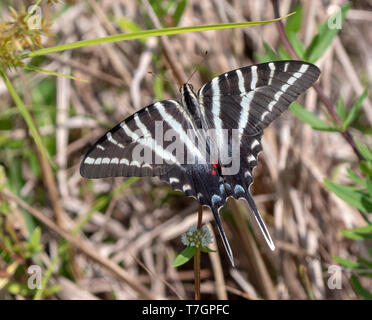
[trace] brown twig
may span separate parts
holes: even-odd
[[[203,210],[202,205],[199,205],[198,212],[198,216],[197,229],[200,229],[202,225],[202,220]]]
[[[304,286],[307,295],[310,300],[315,300],[315,298],[312,287],[311,282],[307,273],[307,269],[302,263],[299,267],[299,272],[300,278]]]
[[[215,251],[213,252],[209,252],[209,256],[213,272],[213,277],[215,281],[215,285],[217,298],[219,300],[227,300],[228,298],[226,286],[223,269],[221,262],[221,258],[218,249],[216,241],[215,241],[210,244],[210,248]],[[212,239],[216,239],[216,235],[214,234],[213,229],[210,223],[208,223],[207,227],[208,227],[211,233],[212,237]]]
[[[341,128],[342,122],[335,110],[335,109],[331,101],[324,92],[320,85],[316,82],[313,86],[319,97],[325,106],[328,112],[332,118]],[[299,60],[299,58],[289,40],[286,34],[282,21],[277,21],[276,23],[280,38],[292,58]],[[362,160],[363,158],[356,146],[355,142],[352,136],[348,130],[339,131],[347,142],[352,148],[359,160]],[[279,5],[277,0],[271,0],[274,10],[274,17],[277,18],[280,16],[279,11]]]
[[[60,55],[56,54],[50,54],[46,56],[46,57],[59,62],[59,63],[70,66],[98,79],[105,81],[115,86],[122,87],[126,85],[126,82],[122,79],[104,72],[90,65],[85,65],[77,61],[71,59],[69,60],[63,59]]]
[[[276,300],[277,298],[277,294],[274,285],[259,249],[258,248],[254,238],[242,214],[236,201],[229,201],[228,205],[233,215],[233,217],[237,224],[238,230],[239,239],[244,245],[244,252],[247,256],[250,262],[252,270],[257,280],[257,284],[260,289],[262,295],[265,299]]]
[[[39,160],[41,165],[44,178],[43,181],[44,184],[50,197],[51,202],[57,223],[59,227],[64,228],[64,221],[65,213],[60,201],[58,189],[53,172],[51,166],[38,147],[36,147]]]
[[[194,256],[194,270],[195,288],[195,300],[200,300],[200,249],[201,248],[197,247],[196,252]],[[198,212],[198,218],[197,229],[200,230],[202,225],[202,221],[203,209],[202,205],[199,205]]]
[[[176,56],[174,51],[172,50],[173,46],[169,40],[166,36],[161,36],[160,38],[162,50],[167,63],[172,71],[174,77],[180,86],[185,82],[186,76],[182,68],[179,67],[177,62],[178,60]],[[152,22],[156,28],[162,28],[159,20],[151,6],[147,0],[144,2],[146,10]]]

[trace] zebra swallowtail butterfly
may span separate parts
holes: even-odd
[[[261,139],[263,130],[295,101],[299,95],[306,91],[317,79],[320,73],[316,66],[302,61],[273,61],[234,70],[223,74],[206,83],[195,94],[191,84],[187,83],[180,88],[181,100],[166,100],[154,103],[140,110],[117,125],[98,140],[82,160],[80,171],[82,176],[88,178],[98,178],[124,176],[157,176],[169,183],[173,189],[182,191],[186,196],[192,196],[202,204],[211,207],[224,245],[233,266],[233,256],[220,219],[219,210],[229,197],[246,199],[269,247],[275,249],[272,239],[250,193],[249,188],[253,181],[253,170],[257,163],[258,154],[262,150]],[[232,155],[232,161],[238,161],[238,170],[230,174],[224,174],[225,163],[220,160],[223,150]],[[156,123],[162,123],[163,130],[173,130],[175,137],[158,142]],[[224,131],[237,130],[238,148],[233,151],[232,145],[234,140]],[[183,143],[183,147],[169,151],[174,138]],[[177,150],[185,157],[192,156],[195,162],[180,161]],[[204,153],[195,143],[204,140]],[[144,160],[139,156],[147,152],[151,157]],[[213,147],[216,151],[214,160],[210,161]],[[190,133],[195,133],[196,140],[191,138]],[[213,134],[207,133],[209,129]]]

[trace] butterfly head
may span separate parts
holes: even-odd
[[[180,88],[180,92],[182,96],[183,96],[185,92],[193,92],[193,85],[189,83],[184,83]]]
[[[180,89],[181,97],[183,105],[187,107],[192,114],[195,114],[198,105],[198,100],[197,96],[193,90],[193,86],[189,83],[186,83],[182,85]]]

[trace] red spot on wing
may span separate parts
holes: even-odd
[[[217,174],[217,171],[220,173],[221,167],[222,166],[218,163],[216,163],[212,162],[212,163],[213,166],[216,170],[212,169],[212,174],[215,175]]]

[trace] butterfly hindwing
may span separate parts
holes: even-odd
[[[222,180],[213,164],[204,163],[206,164],[196,164],[190,165],[186,164],[179,166],[175,165],[165,174],[160,176],[161,179],[168,182],[172,188],[172,189],[182,191],[186,196],[190,196],[195,198],[203,205],[210,207],[215,218],[220,235],[231,262],[234,265],[233,255],[221,221],[219,211],[221,207],[225,204],[228,194],[227,194]]]

